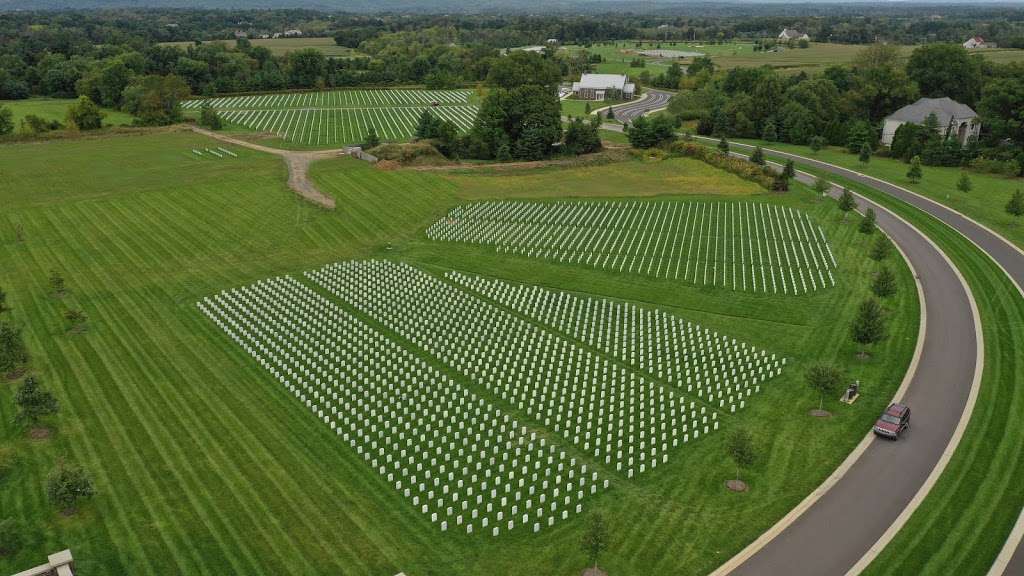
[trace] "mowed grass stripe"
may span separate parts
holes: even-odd
[[[156,492],[166,494],[181,494],[190,499],[195,492],[203,493],[199,479],[183,491],[178,484],[186,484],[176,470],[190,470],[188,457],[169,455],[167,446],[174,446],[174,434],[163,426],[174,415],[174,411],[152,412],[148,409],[153,392],[147,388],[148,394],[124,380],[117,389],[123,404],[117,411],[120,416],[122,427],[131,434],[119,440],[130,446],[136,446],[131,441],[141,430],[149,437],[163,461],[163,466],[155,466],[155,459],[139,457],[140,462],[145,462],[135,477],[144,475],[147,480],[159,483],[162,487]],[[93,319],[105,319],[94,330],[100,333],[94,338],[92,333],[76,339],[87,341],[104,340],[103,349],[128,349],[129,354],[102,357],[90,346],[90,362],[95,365],[105,366],[110,374],[125,373],[133,368],[143,374],[145,382],[157,382],[167,379],[152,372],[143,359],[145,355],[130,345],[135,342],[145,342],[147,334],[146,329],[129,319],[137,316],[120,313],[131,308],[123,302],[124,296],[113,289],[110,277],[91,272],[90,267],[79,267],[81,277],[92,274],[94,286],[109,286],[112,297],[90,300],[96,309],[87,311]],[[109,211],[87,211],[79,209],[89,205],[78,204],[70,208],[75,212],[64,214],[70,218],[94,226],[92,232],[76,239],[78,243],[98,239],[109,251],[130,259],[138,252],[136,248],[106,234],[106,230],[116,230],[116,221],[109,221]],[[210,558],[212,550],[198,551],[194,547],[210,541],[178,528],[175,535],[180,541],[170,545],[174,551],[191,553],[193,563],[192,567],[180,566],[181,570],[209,570],[202,558]],[[219,542],[217,529],[206,519],[209,537]],[[155,479],[150,476],[149,472],[155,469],[161,473]],[[185,430],[193,429],[189,426],[178,424],[175,428]],[[131,334],[132,342],[125,341],[121,334]],[[119,325],[123,328],[123,332],[107,329]],[[221,545],[220,551],[230,552],[231,548]],[[159,514],[150,513],[157,517],[167,515],[166,511]],[[144,350],[161,350],[158,345]],[[163,392],[174,387],[156,389]],[[175,560],[180,564],[184,561],[179,557]],[[243,568],[233,562],[234,568]]]

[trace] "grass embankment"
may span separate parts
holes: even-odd
[[[24,548],[0,562],[0,572],[15,572],[56,549],[72,548],[79,571],[91,573],[286,573],[575,574],[586,564],[578,544],[585,520],[567,522],[541,534],[517,533],[498,538],[442,533],[196,310],[195,301],[214,292],[270,276],[298,273],[342,258],[383,257],[648,303],[792,359],[786,371],[728,423],[752,429],[760,457],[745,477],[753,489],[745,495],[729,494],[721,484],[735,472],[724,455],[724,433],[679,448],[669,464],[635,481],[617,480],[615,489],[588,501],[587,509],[604,512],[613,535],[602,565],[615,574],[704,574],[765,530],[823,480],[857,443],[903,377],[917,334],[916,292],[908,269],[894,260],[900,290],[892,303],[892,334],[868,362],[857,362],[847,327],[876,264],[863,257],[871,240],[855,231],[855,218],[843,224],[835,207],[801,187],[787,195],[756,194],[753,185],[690,161],[626,161],[616,166],[475,173],[383,171],[349,158],[314,164],[312,177],[338,201],[338,211],[325,212],[300,201],[285,187],[285,169],[279,159],[232,147],[239,158],[198,158],[189,150],[218,144],[192,132],[6,146],[1,157],[0,269],[14,321],[24,327],[34,371],[63,404],[52,440],[34,443],[12,424],[13,384],[0,384],[0,442],[13,448],[18,461],[0,489],[0,509],[26,527]],[[423,228],[461,202],[507,197],[632,196],[782,203],[804,210],[824,227],[840,265],[839,286],[807,297],[766,297],[502,256],[483,248],[425,241]],[[802,382],[802,369],[818,359],[839,361],[864,383],[865,398],[850,408],[829,399],[835,418],[818,421],[805,416],[818,399]],[[43,479],[60,456],[84,465],[95,479],[99,494],[73,517],[64,518],[45,501]],[[60,314],[78,306],[90,316],[86,333],[67,334]],[[62,272],[71,293],[61,300],[49,295],[50,270]],[[731,196],[708,196],[714,190],[732,190]],[[629,182],[612,177],[616,170],[629,175]]]
[[[56,120],[66,125],[67,108],[77,100],[71,99],[41,98],[31,98],[23,100],[0,100],[0,107],[8,107],[12,112],[16,130],[20,127],[21,120],[28,115],[35,115],[47,120]],[[103,126],[130,126],[135,118],[128,113],[104,108],[102,110],[105,115],[103,122]]]
[[[856,154],[851,154],[842,149],[830,147],[816,153],[804,146],[743,139],[736,141],[779,150],[834,164],[872,176],[911,190],[962,213],[992,229],[1019,247],[1024,247],[1024,222],[1006,213],[1005,206],[1015,190],[1024,190],[1024,179],[967,171],[974,187],[969,193],[960,192],[956,187],[961,173],[961,168],[923,166],[923,178],[917,183],[912,182],[905,176],[910,166],[894,158],[873,157],[867,165],[860,164]]]
[[[937,243],[962,273],[971,288],[980,313],[985,345],[983,379],[972,417],[958,448],[939,480],[907,523],[864,574],[875,576],[914,573],[924,575],[985,575],[1001,549],[1024,503],[1018,480],[1024,475],[1024,422],[1018,416],[1024,412],[1024,397],[1019,386],[1019,375],[1024,362],[1024,300],[1005,274],[987,255],[949,226],[903,202],[855,182],[825,174],[830,179],[857,191],[889,208],[912,223]],[[803,166],[809,173],[818,171]]]

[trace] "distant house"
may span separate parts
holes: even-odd
[[[981,36],[974,36],[963,43],[963,47],[967,49],[974,49],[995,48],[997,44],[986,42]]]
[[[283,32],[283,37],[301,37],[304,33],[300,30],[296,29],[290,29]]]
[[[810,37],[806,33],[802,33],[797,30],[785,28],[779,35],[778,41],[785,42],[805,40],[810,41]]]
[[[635,85],[628,81],[627,75],[607,74],[583,74],[579,82],[574,82],[572,86],[572,92],[574,96],[580,99],[602,101],[606,99],[625,100],[631,100],[635,92]]]
[[[247,32],[238,30],[234,32],[234,38],[237,39],[241,39],[248,38],[248,34]]]
[[[940,135],[944,137],[951,131],[961,144],[965,144],[972,137],[977,138],[981,128],[977,113],[970,107],[945,97],[943,98],[922,98],[913,104],[907,105],[885,118],[881,142],[884,146],[890,146],[897,130],[902,125],[908,123],[923,125],[930,114],[935,114],[938,121],[938,128]]]
[[[547,45],[548,44],[556,44],[560,41],[556,38],[550,38],[546,40]]]

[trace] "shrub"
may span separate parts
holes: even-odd
[[[779,180],[788,181],[783,176],[768,166],[763,167],[740,158],[724,155],[714,149],[692,142],[675,142],[669,149],[672,154],[698,159],[718,168],[727,171],[747,180],[754,182],[768,190],[776,190],[780,184]]]
[[[419,165],[445,163],[446,159],[429,141],[420,141],[409,143],[390,143],[381,145],[373,149],[373,154],[381,160],[390,160],[406,165]]]
[[[66,513],[72,513],[79,502],[84,499],[91,498],[96,492],[91,480],[83,468],[60,463],[49,476],[47,482],[47,495],[50,502]]]

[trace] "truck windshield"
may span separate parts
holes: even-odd
[[[892,424],[900,424],[900,418],[887,414],[883,414],[881,418],[882,421]]]

